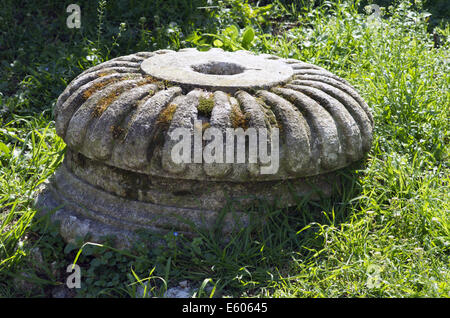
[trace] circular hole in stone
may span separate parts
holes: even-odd
[[[238,64],[227,62],[211,61],[209,62],[190,66],[196,72],[213,75],[233,75],[245,72],[245,67]]]

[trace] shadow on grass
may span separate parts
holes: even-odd
[[[139,240],[130,252],[113,249],[107,238],[103,245],[83,245],[87,238],[80,238],[76,244],[65,243],[59,234],[58,225],[50,222],[48,217],[34,219],[26,241],[26,253],[9,272],[11,281],[2,285],[3,293],[18,296],[50,297],[64,287],[67,276],[66,268],[76,260],[82,269],[82,288],[76,291],[64,289],[68,297],[124,297],[135,297],[137,285],[150,280],[153,288],[151,296],[161,297],[168,288],[186,280],[190,282],[190,287],[199,288],[198,297],[245,296],[270,294],[271,287],[276,288],[284,276],[295,275],[294,259],[306,260],[325,247],[324,237],[318,234],[322,225],[335,226],[349,221],[354,209],[353,199],[359,195],[358,164],[338,172],[340,182],[336,187],[332,196],[318,200],[311,200],[307,197],[297,198],[295,206],[288,208],[277,208],[276,204],[260,201],[245,210],[250,219],[228,236],[223,236],[219,221],[216,228],[210,230],[193,228],[195,235],[191,237],[172,231],[162,234],[142,232]],[[236,204],[231,203],[223,209],[229,214],[240,209]],[[214,291],[205,292],[205,285],[212,285]]]
[[[358,182],[358,168],[362,168],[360,162],[350,167],[337,172],[339,182],[335,186],[332,196],[313,201],[308,197],[297,197],[295,206],[288,208],[277,208],[277,204],[261,201],[246,209],[250,221],[237,226],[235,231],[226,237],[223,236],[220,223],[212,230],[193,229],[197,235],[193,238],[178,237],[176,251],[170,256],[172,269],[176,269],[174,280],[188,280],[200,282],[206,279],[211,279],[215,287],[215,293],[236,296],[260,294],[261,288],[268,290],[271,286],[275,287],[283,276],[288,275],[292,267],[293,259],[307,259],[325,247],[324,238],[318,234],[322,225],[333,226],[348,222],[351,217],[355,204],[352,200],[360,194],[360,186]],[[231,203],[223,209],[228,213],[240,210],[236,204]]]

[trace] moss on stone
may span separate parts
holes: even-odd
[[[118,90],[118,91],[111,92],[111,93],[101,99],[100,100],[97,104],[92,113],[92,116],[97,118],[101,116],[111,103],[121,94],[122,90]]]
[[[166,80],[165,79],[162,83],[164,87],[164,89],[167,89],[175,85],[172,84],[172,83]]]
[[[100,117],[113,101],[125,91],[129,87],[119,87],[118,89],[112,92],[101,99],[100,100],[97,104],[93,111],[92,116],[95,117]],[[136,87],[151,83],[153,83],[154,79],[150,77],[147,76],[140,80],[136,83]],[[111,79],[114,81],[106,81],[104,85],[101,86],[103,87],[112,83],[117,82],[122,79]]]
[[[266,104],[262,98],[258,97],[256,99],[261,108],[265,115],[265,122],[267,127],[276,127],[280,128],[280,124],[277,120],[277,119],[270,106]]]
[[[209,117],[210,115],[211,117],[212,110],[214,106],[214,98],[213,94],[211,94],[207,96],[200,96],[199,98],[199,102],[197,108],[199,113]]]
[[[231,109],[230,119],[232,124],[233,128],[240,128],[247,129],[249,125],[249,118],[248,114],[244,115],[239,106],[235,105],[233,105]]]
[[[110,78],[110,79],[100,82],[93,84],[83,93],[83,97],[85,101],[86,100],[95,93],[95,92],[100,90],[106,86],[114,83],[119,81],[121,79],[115,78]]]
[[[159,123],[170,123],[172,120],[174,114],[177,107],[177,104],[172,103],[168,105],[160,114],[157,121]]]

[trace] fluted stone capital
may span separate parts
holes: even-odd
[[[58,100],[55,111],[56,130],[69,147],[91,159],[101,161],[108,165],[145,174],[165,177],[196,180],[210,179],[240,182],[247,181],[292,179],[320,174],[336,170],[362,158],[371,147],[373,120],[368,106],[352,86],[346,81],[317,66],[292,59],[284,59],[269,55],[256,55],[247,51],[227,52],[217,48],[203,53],[191,48],[177,52],[167,50],[139,53],[114,59],[87,70],[71,82]],[[226,173],[211,174],[206,164],[200,167],[197,163],[186,164],[176,167],[167,162],[170,139],[168,132],[177,127],[190,128],[195,121],[201,121],[204,125],[224,131],[228,128],[266,128],[269,132],[274,128],[280,129],[280,167],[276,174],[254,174],[255,165],[232,165],[225,168]],[[206,102],[212,105],[207,114],[201,108]]]
[[[67,241],[89,234],[97,238],[104,235],[115,235],[119,246],[126,246],[132,239],[135,230],[142,229],[159,232],[173,230],[189,234],[191,224],[213,228],[220,217],[220,211],[230,199],[244,207],[250,206],[257,200],[271,200],[284,207],[295,205],[298,197],[318,198],[317,189],[326,197],[340,186],[337,170],[363,158],[371,148],[373,120],[368,106],[354,88],[345,80],[320,67],[293,59],[286,59],[266,54],[257,55],[247,51],[227,52],[217,48],[203,53],[191,48],[176,51],[141,52],[116,58],[84,71],[68,85],[57,101],[54,114],[57,134],[66,142],[68,148],[63,164],[42,188],[37,198],[37,206],[44,211],[55,211],[53,219],[61,221],[61,233]],[[189,152],[194,161],[175,162],[170,152],[175,142],[171,137],[180,127],[194,134],[207,128],[225,139],[232,130],[263,132],[257,139],[270,135],[278,138],[261,144],[278,155],[279,165],[271,173],[265,158],[250,161],[251,150],[246,150],[244,162],[205,162],[194,141]],[[245,213],[237,212],[223,219],[222,231],[226,234],[236,225],[241,226],[249,220]],[[236,158],[240,155],[226,145],[223,152]],[[200,146],[206,145],[200,138]]]

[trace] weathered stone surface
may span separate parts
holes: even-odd
[[[217,173],[216,177],[205,164],[202,168],[194,167],[176,168],[164,161],[167,156],[147,155],[154,150],[154,139],[162,136],[158,124],[159,114],[172,103],[178,107],[163,133],[166,142],[170,143],[167,132],[177,127],[185,127],[182,121],[198,119],[217,128],[233,127],[230,104],[235,103],[245,116],[249,118],[249,127],[284,128],[280,152],[282,165],[276,174],[252,175],[252,181],[293,179],[336,170],[362,158],[371,146],[373,120],[367,105],[353,88],[344,80],[316,66],[299,61],[264,55],[258,56],[245,52],[230,53],[215,49],[207,52],[188,50],[179,53],[171,51],[159,51],[155,54],[141,53],[106,62],[86,71],[75,79],[60,96],[55,111],[57,132],[67,143],[71,149],[79,151],[89,158],[101,161],[109,165],[146,174],[166,177],[199,180],[215,178],[219,181],[226,175],[226,180],[241,182],[248,180],[248,171],[243,171],[242,165],[226,166],[226,173]],[[198,101],[185,102],[189,95],[200,95],[208,90],[214,93],[212,114],[207,118],[202,118],[197,112]],[[213,74],[203,74],[200,65],[221,65]],[[119,73],[113,67],[126,67],[134,72]],[[228,66],[239,74],[219,75],[220,71],[226,72]],[[232,92],[227,91],[225,82],[234,84]],[[271,121],[267,110],[276,117],[276,122]],[[181,112],[193,114],[185,118]],[[146,59],[139,57],[144,55],[151,56]],[[177,103],[172,102],[178,96]],[[209,66],[208,71],[215,67]]]
[[[117,58],[88,69],[73,80],[58,99],[55,109],[56,132],[67,142],[68,150],[64,163],[43,189],[38,198],[38,205],[44,210],[57,209],[54,218],[62,221],[61,231],[67,240],[90,233],[98,237],[104,234],[118,234],[124,242],[133,237],[133,230],[144,228],[154,231],[174,230],[189,232],[189,227],[183,219],[200,226],[212,227],[229,198],[245,206],[257,199],[277,200],[284,206],[294,205],[291,189],[299,196],[309,195],[316,187],[328,196],[337,182],[335,171],[361,159],[370,148],[372,140],[373,119],[368,106],[348,82],[319,67],[293,59],[285,59],[271,55],[257,55],[244,51],[229,53],[216,48],[204,53],[191,48],[177,52],[166,50],[143,52]],[[208,126],[226,135],[227,128],[263,128],[270,132],[278,127],[280,133],[279,156],[280,166],[276,173],[268,174],[257,173],[263,163],[174,163],[169,152],[174,143],[169,134],[180,126],[193,132]],[[227,218],[222,229],[224,233],[230,232],[235,221]],[[247,218],[237,212],[237,218],[245,223]]]

